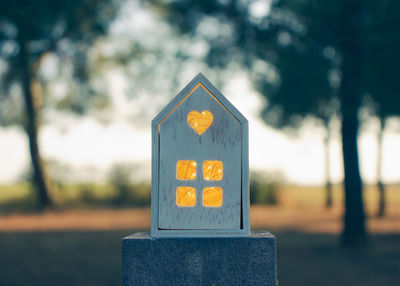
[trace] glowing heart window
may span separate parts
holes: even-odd
[[[213,121],[213,116],[211,112],[209,111],[202,111],[201,113],[197,111],[191,111],[188,113],[187,120],[188,124],[200,135],[202,135],[211,125]]]

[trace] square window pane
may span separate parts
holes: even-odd
[[[178,187],[176,190],[176,204],[181,207],[191,207],[195,206],[196,202],[196,189],[193,187],[188,187],[184,186],[186,187]]]
[[[203,179],[206,180],[222,180],[223,176],[223,163],[220,161],[210,161],[206,160],[208,161],[204,161],[203,166]]]
[[[223,200],[223,189],[219,187],[208,187],[203,189],[203,194],[202,199],[203,197],[203,205],[207,207],[218,207],[222,206]]]
[[[194,180],[196,177],[196,167],[197,165],[195,161],[189,160],[179,160],[177,163],[176,175],[178,180]]]

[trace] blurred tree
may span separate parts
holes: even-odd
[[[279,204],[279,192],[281,183],[283,180],[283,176],[280,174],[275,172],[273,173],[269,173],[256,171],[252,171],[250,178],[251,178],[250,183],[250,204],[258,204],[275,205]]]
[[[255,72],[253,79],[257,88],[263,95],[267,97],[268,104],[262,112],[262,117],[266,123],[278,128],[289,127],[299,128],[304,119],[309,116],[316,118],[326,131],[324,139],[325,170],[326,199],[325,204],[327,208],[331,207],[333,202],[332,197],[332,184],[330,178],[330,142],[332,134],[331,122],[333,117],[338,114],[338,108],[339,108],[337,96],[338,89],[337,76],[337,71],[338,61],[337,57],[332,49],[316,45],[307,41],[291,41],[289,35],[284,32],[280,32],[277,43],[279,46],[280,54],[279,58],[275,60],[275,66],[279,72],[279,84],[273,85],[265,82],[264,78]]]
[[[150,206],[150,197],[151,193],[150,186],[146,182],[142,182],[137,180],[142,169],[139,165],[123,163],[115,163],[110,169],[108,174],[108,178],[109,182],[115,190],[115,194],[111,201],[114,205],[121,206],[125,205],[134,206]],[[136,175],[136,180],[134,178]]]
[[[80,0],[63,0],[59,1],[51,0],[36,1],[32,0],[0,1],[0,58],[2,67],[1,71],[1,89],[0,100],[2,104],[0,111],[0,125],[18,124],[23,126],[29,139],[30,154],[34,173],[34,180],[41,208],[50,205],[49,185],[38,144],[38,133],[41,120],[40,114],[43,108],[44,102],[40,81],[39,69],[41,62],[48,53],[57,53],[70,56],[74,59],[75,69],[74,77],[83,83],[88,79],[85,68],[86,53],[92,41],[99,35],[105,32],[105,28],[115,11],[116,1]],[[25,110],[22,117],[14,110],[15,97],[19,90],[25,101]],[[87,100],[85,104],[80,102],[69,102],[68,106],[73,112],[81,113],[85,111],[86,104],[90,105],[91,101]]]
[[[398,1],[371,1],[367,1],[368,9],[367,25],[369,33],[367,40],[367,46],[366,58],[368,59],[366,71],[367,75],[367,91],[372,97],[375,102],[374,110],[380,121],[380,128],[378,133],[377,156],[377,176],[379,195],[379,199],[378,216],[384,216],[385,212],[385,186],[382,178],[383,152],[383,142],[385,129],[387,125],[387,120],[391,117],[400,116],[400,98],[398,90],[398,80],[397,71],[400,64],[400,57],[399,53],[400,47],[400,38],[399,34],[400,20],[398,13],[400,6]]]
[[[202,36],[208,41],[209,47],[207,61],[211,67],[226,67],[232,63],[247,67],[250,72],[257,70],[261,63],[265,67],[260,76],[265,85],[277,85],[281,79],[283,84],[288,85],[295,83],[302,88],[313,81],[301,82],[305,72],[309,72],[316,77],[314,83],[319,85],[318,81],[322,79],[325,83],[329,66],[321,68],[321,52],[330,50],[338,55],[339,62],[336,74],[338,85],[338,96],[340,104],[341,126],[345,180],[345,204],[344,225],[342,240],[345,245],[361,244],[366,239],[365,218],[362,194],[362,184],[359,167],[357,139],[359,126],[358,113],[361,103],[362,89],[362,74],[364,34],[363,25],[364,8],[362,0],[344,0],[324,2],[308,0],[254,1],[227,0],[223,1],[203,0],[205,1],[187,0],[169,2],[153,0],[165,14],[171,24],[177,27],[181,32],[191,34],[195,37]],[[297,56],[295,62],[287,62],[282,65],[293,69],[285,79],[281,78],[282,61],[286,60],[285,49],[276,44],[277,40],[283,43],[295,42],[299,51],[310,50],[306,52],[296,52]],[[302,96],[311,92],[311,97],[317,99],[312,101],[305,100],[306,104],[314,103],[308,110],[320,108],[329,103],[332,93],[324,90],[318,93],[317,89],[307,87]],[[302,99],[299,95],[299,100],[287,102],[294,105],[299,104]],[[306,58],[300,68],[296,70],[296,64],[301,64],[304,56]],[[266,92],[261,87],[260,92]]]
[[[117,191],[114,199],[115,203],[119,204],[128,203],[130,194],[132,191],[132,184],[133,186],[131,175],[132,177],[132,166],[122,164],[118,164],[111,167],[109,174],[109,180],[111,184],[115,187]]]

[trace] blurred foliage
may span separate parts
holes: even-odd
[[[0,99],[1,105],[0,113],[0,124],[4,125],[22,123],[21,119],[17,120],[17,111],[22,112],[21,100],[15,100],[24,92],[21,88],[23,71],[31,74],[32,81],[30,85],[33,92],[37,98],[36,102],[38,111],[46,105],[56,101],[57,96],[48,90],[46,84],[55,81],[66,81],[67,96],[58,96],[59,100],[53,107],[59,104],[61,108],[81,114],[95,102],[97,93],[88,84],[89,74],[87,68],[87,52],[94,40],[99,36],[105,33],[109,22],[113,17],[119,4],[117,0],[104,0],[100,1],[86,0],[56,1],[51,0],[37,1],[27,1],[2,1],[0,5],[0,58],[1,62],[0,77],[1,88]],[[28,59],[28,67],[21,61],[22,52]],[[47,65],[52,72],[43,72],[43,65]]]
[[[113,198],[114,203],[119,204],[127,203],[130,196],[132,183],[131,180],[132,174],[131,170],[128,166],[124,165],[115,165],[110,171],[109,179],[111,184],[112,184],[116,192],[114,199]]]
[[[135,206],[150,206],[150,192],[151,194],[150,186],[144,183],[136,184],[132,183],[132,176],[135,171],[131,165],[117,164],[111,168],[109,175],[109,180],[111,185],[113,186],[114,194],[111,202],[116,205]]]
[[[366,91],[373,99],[376,105],[372,107],[378,117],[383,121],[393,116],[400,117],[400,108],[398,108],[400,101],[400,97],[398,94],[398,84],[397,73],[400,62],[400,56],[399,52],[400,46],[400,37],[399,33],[400,21],[398,14],[400,7],[399,1],[371,1],[366,1],[366,18],[365,23],[368,28],[369,34],[365,41],[366,54],[365,52],[366,62]]]
[[[118,193],[114,185],[106,184],[84,183],[76,184],[67,183],[63,185],[54,192],[54,196],[57,209],[96,208],[120,208],[150,206],[150,193],[151,185],[144,183],[131,183],[130,188],[132,193],[128,196],[130,200],[126,203],[114,203]],[[323,187],[307,187],[286,185],[285,181],[280,179],[279,175],[272,174],[265,179],[262,172],[259,178],[254,179],[253,172],[250,184],[251,198],[252,204],[267,204],[276,201],[279,207],[284,205],[289,209],[300,207],[305,208],[311,207],[320,209],[324,202]],[[0,186],[0,213],[27,212],[37,211],[36,197],[34,191],[30,185],[26,183],[19,183],[17,184]],[[387,185],[387,199],[389,211],[399,209],[400,203],[400,185]],[[378,199],[375,186],[366,186],[364,193],[366,205],[369,214],[376,213]],[[340,185],[333,185],[333,198],[334,202],[338,202],[343,201],[343,193]],[[260,194],[261,199],[257,201],[258,194]],[[134,198],[139,198],[136,202]],[[339,208],[339,203],[335,205]]]
[[[10,185],[0,186],[0,212],[6,213],[10,212],[23,211],[23,212],[30,211],[38,211],[37,204],[37,197],[33,189],[31,184],[24,182],[26,183],[21,183]]]
[[[123,188],[123,195],[121,195],[121,186],[115,186],[111,184],[82,183],[78,184],[63,184],[54,189],[52,193],[56,209],[93,208],[116,208],[135,207],[150,206],[150,198],[151,188],[149,184],[145,183],[131,183]],[[0,212],[6,213],[15,212],[32,212],[38,210],[37,198],[34,190],[30,184],[24,183],[18,183],[20,184],[0,186]]]
[[[258,172],[253,171],[250,176],[250,204],[256,204],[277,205],[279,202],[279,190],[282,184],[282,176],[276,173]]]

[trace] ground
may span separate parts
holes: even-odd
[[[267,229],[277,236],[278,246],[278,271],[279,285],[307,286],[312,285],[333,285],[397,285],[400,280],[400,195],[398,187],[391,187],[388,192],[388,212],[385,218],[376,218],[376,192],[372,187],[366,192],[367,209],[369,214],[368,227],[371,235],[368,243],[365,247],[357,249],[342,249],[339,244],[339,235],[341,227],[341,193],[338,187],[335,191],[334,206],[331,210],[325,210],[323,202],[324,194],[322,188],[308,188],[286,187],[280,191],[280,204],[276,206],[251,206],[251,224],[253,229]],[[121,238],[133,232],[148,230],[150,222],[150,208],[124,209],[70,209],[47,211],[40,213],[9,213],[0,215],[0,285],[119,285],[121,266]]]

